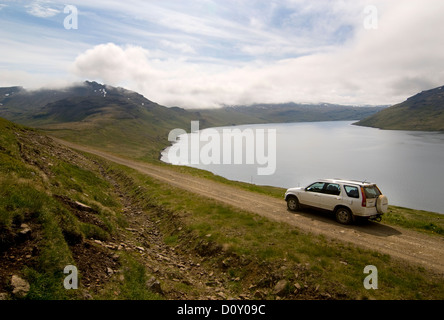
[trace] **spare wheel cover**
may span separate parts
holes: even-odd
[[[377,200],[376,205],[376,206],[378,213],[387,213],[388,209],[388,198],[384,195],[380,195]]]

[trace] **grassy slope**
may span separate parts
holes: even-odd
[[[274,299],[273,287],[278,280],[287,279],[285,298],[326,299],[442,299],[444,291],[442,279],[424,269],[406,265],[378,253],[303,233],[285,224],[276,223],[202,197],[173,188],[130,169],[92,157],[87,157],[53,145],[51,141],[31,131],[0,119],[0,184],[0,230],[2,250],[7,252],[22,245],[15,240],[21,223],[31,225],[34,235],[31,241],[36,250],[19,264],[9,264],[7,259],[0,259],[1,270],[22,274],[32,284],[28,299],[83,299],[85,291],[66,291],[62,286],[64,265],[76,263],[75,246],[93,238],[106,241],[117,236],[127,224],[121,213],[122,205],[109,182],[101,176],[103,172],[120,182],[124,191],[143,206],[146,215],[160,222],[166,243],[187,254],[205,255],[204,264],[208,270],[218,270],[228,278],[226,286],[237,293],[258,291],[261,298]],[[104,283],[100,292],[91,292],[95,298],[117,299],[152,299],[157,297],[144,286],[149,273],[136,255],[121,255],[121,267],[125,275],[125,282],[118,281],[117,276]],[[80,219],[60,198],[80,201],[94,208],[99,224]],[[368,264],[377,265],[380,275],[380,290],[368,291],[363,288],[363,267]],[[176,290],[187,291],[196,290],[191,286],[177,284]],[[7,279],[1,278],[0,291],[8,289]],[[120,292],[116,297],[111,292]]]
[[[154,104],[149,107],[136,106],[130,103],[124,103],[120,100],[108,101],[103,104],[98,103],[95,107],[88,110],[89,114],[77,115],[76,121],[67,121],[59,117],[66,117],[64,110],[58,110],[58,114],[51,113],[51,118],[33,120],[26,123],[44,130],[48,133],[57,137],[78,143],[89,145],[96,148],[126,156],[147,161],[156,161],[162,149],[169,144],[168,137],[169,131],[176,128],[189,129],[193,114],[182,115],[180,109],[171,110]],[[94,103],[90,98],[87,103]],[[76,106],[79,102],[71,102]]]
[[[444,131],[444,87],[441,87],[422,92],[408,99],[404,102],[386,109],[376,114],[362,120],[356,123],[358,125],[381,128],[381,129],[398,130],[436,131]]]
[[[18,274],[30,281],[31,289],[27,296],[28,299],[79,299],[88,291],[84,288],[78,291],[72,290],[68,291],[63,288],[63,270],[66,265],[75,264],[84,256],[74,253],[88,239],[108,240],[125,224],[120,213],[121,206],[110,183],[101,176],[93,162],[78,154],[53,144],[49,139],[33,131],[0,119],[0,255],[0,292],[9,292],[10,274]],[[86,215],[70,207],[76,200],[91,207],[92,214]],[[20,235],[22,223],[29,225],[32,231],[31,236],[24,240]],[[92,255],[101,254],[100,249],[91,244],[88,249]],[[156,296],[145,289],[145,293],[138,297],[151,298]],[[123,260],[122,265],[130,264],[129,260]],[[143,287],[143,278],[139,278],[139,281]]]
[[[444,131],[444,112],[430,105],[425,105],[419,110],[413,110],[410,108],[402,105],[398,105],[382,111],[366,119],[360,121],[356,123],[357,125],[380,128],[390,130],[405,130],[428,131]]]

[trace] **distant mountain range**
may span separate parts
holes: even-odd
[[[384,129],[399,130],[436,131],[444,131],[444,85],[437,88],[421,92],[409,98],[405,101],[399,104],[392,106],[356,123],[358,125]]]
[[[305,122],[324,121],[359,120],[370,116],[388,107],[386,106],[347,106],[327,103],[315,104],[281,103],[283,104],[257,104],[246,106],[237,106],[225,107],[218,109],[213,109],[199,110],[199,114],[210,122],[225,125],[275,123]]]
[[[235,106],[216,109],[194,110],[162,106],[133,91],[88,81],[61,89],[44,89],[32,91],[19,87],[0,88],[0,116],[15,122],[44,130],[54,136],[140,159],[149,160],[157,158],[160,151],[168,145],[168,132],[176,127],[189,131],[191,121],[200,121],[200,128],[246,124],[346,120],[359,120],[381,111],[385,107],[359,107],[324,104],[313,105],[292,103],[280,104],[260,104],[249,106]]]

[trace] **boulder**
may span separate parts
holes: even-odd
[[[160,282],[154,277],[151,278],[151,279],[147,281],[147,288],[153,292],[158,294],[163,295],[163,290],[162,290]]]
[[[30,289],[30,285],[27,281],[16,275],[13,275],[11,279],[11,285],[13,289],[12,293],[15,297],[19,298],[23,298],[26,296]]]
[[[280,296],[281,296],[285,295],[287,287],[288,281],[284,279],[282,280],[280,280],[275,286],[273,292],[273,294]]]

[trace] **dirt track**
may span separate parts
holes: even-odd
[[[176,172],[167,168],[134,161],[115,156],[107,153],[54,138],[58,142],[66,146],[100,156],[108,160],[130,167],[161,181],[172,185],[222,202],[236,207],[268,218],[273,220],[287,223],[307,232],[315,234],[321,234],[327,237],[351,243],[383,253],[435,271],[444,276],[444,239],[436,236],[430,236],[401,228],[388,226],[380,223],[371,223],[363,225],[342,226],[326,215],[303,212],[294,213],[287,210],[285,201],[279,199],[243,190],[213,181]]]

